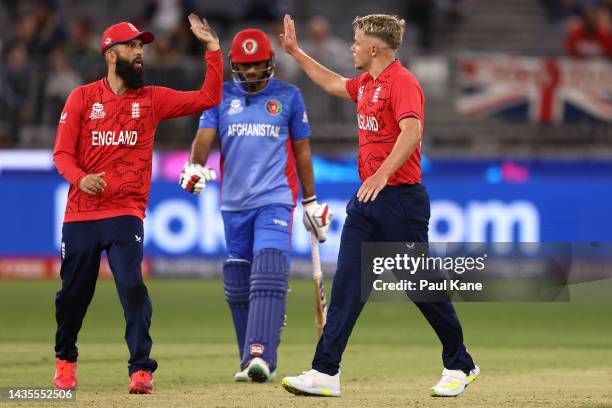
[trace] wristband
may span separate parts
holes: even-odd
[[[313,195],[313,196],[306,198],[303,199],[302,202],[303,205],[308,204],[315,202],[316,202],[317,197],[315,196],[317,195]]]

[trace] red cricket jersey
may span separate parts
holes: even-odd
[[[156,127],[161,120],[198,113],[219,104],[222,96],[223,63],[221,51],[206,53],[207,71],[204,83],[200,90],[184,92],[157,86],[147,86],[117,95],[110,88],[106,78],[77,88],[69,95],[59,122],[54,149],[54,162],[59,172],[70,184],[64,222],[95,220],[130,215],[143,219],[150,192],[150,183],[152,168],[152,154]],[[89,196],[78,188],[80,181],[86,174],[106,172],[104,178],[108,187],[101,193]]]
[[[368,72],[346,82],[346,88],[351,98],[357,105],[357,118],[359,142],[358,157],[358,164],[359,176],[362,182],[375,173],[393,149],[400,132],[399,120],[409,117],[416,117],[424,126],[424,96],[418,81],[397,59],[384,69],[375,81]],[[387,185],[415,184],[421,182],[420,150],[420,144],[412,154],[388,179]]]

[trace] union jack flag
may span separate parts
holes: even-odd
[[[498,115],[507,118],[543,123],[556,123],[586,121],[612,121],[612,64],[603,60],[577,60],[566,58],[552,58],[520,57],[505,55],[476,55],[472,54],[459,57],[461,95],[456,102],[457,111],[467,115],[482,116]]]

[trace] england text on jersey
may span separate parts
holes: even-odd
[[[121,130],[118,134],[115,130],[111,131],[92,131],[91,138],[91,142],[92,146],[105,146],[128,145],[134,146],[137,142],[138,138],[138,132],[136,131]]]

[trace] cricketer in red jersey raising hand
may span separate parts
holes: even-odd
[[[358,170],[362,185],[349,201],[342,233],[337,265],[326,322],[312,362],[312,369],[298,376],[286,377],[281,381],[286,390],[298,395],[340,396],[340,363],[349,338],[372,288],[361,284],[370,276],[360,275],[362,243],[383,242],[412,242],[427,243],[430,212],[429,196],[421,180],[420,151],[424,121],[424,95],[417,80],[408,69],[403,67],[397,57],[403,38],[405,22],[396,16],[381,14],[373,14],[353,19],[354,40],[351,50],[356,68],[365,72],[349,80],[324,67],[304,52],[298,45],[294,21],[287,15],[284,20],[284,32],[280,37],[284,50],[295,59],[312,81],[329,94],[355,102],[357,110],[358,146]],[[465,347],[461,325],[450,299],[446,295],[431,301],[414,302],[435,331],[442,345],[442,360],[444,367],[441,379],[430,391],[432,396],[458,396],[478,376],[480,371]]]
[[[143,220],[150,191],[153,143],[157,124],[165,119],[194,114],[217,105],[221,102],[223,63],[218,38],[205,20],[191,13],[189,20],[193,34],[206,48],[207,74],[200,90],[183,92],[157,86],[144,86],[144,45],[153,41],[153,34],[139,30],[132,23],[122,22],[105,29],[99,48],[108,66],[107,76],[97,81],[77,88],[69,96],[60,118],[54,149],[54,161],[59,172],[70,184],[62,234],[61,289],[56,296],[56,364],[55,387],[65,389],[76,388],[77,335],[94,291],[102,251],[106,251],[126,318],[126,341],[130,352],[129,369],[131,393],[150,393],[152,389],[152,373],[157,367],[157,362],[149,357],[152,343],[149,333],[152,309],[150,299],[142,279],[141,264],[143,253]]]

